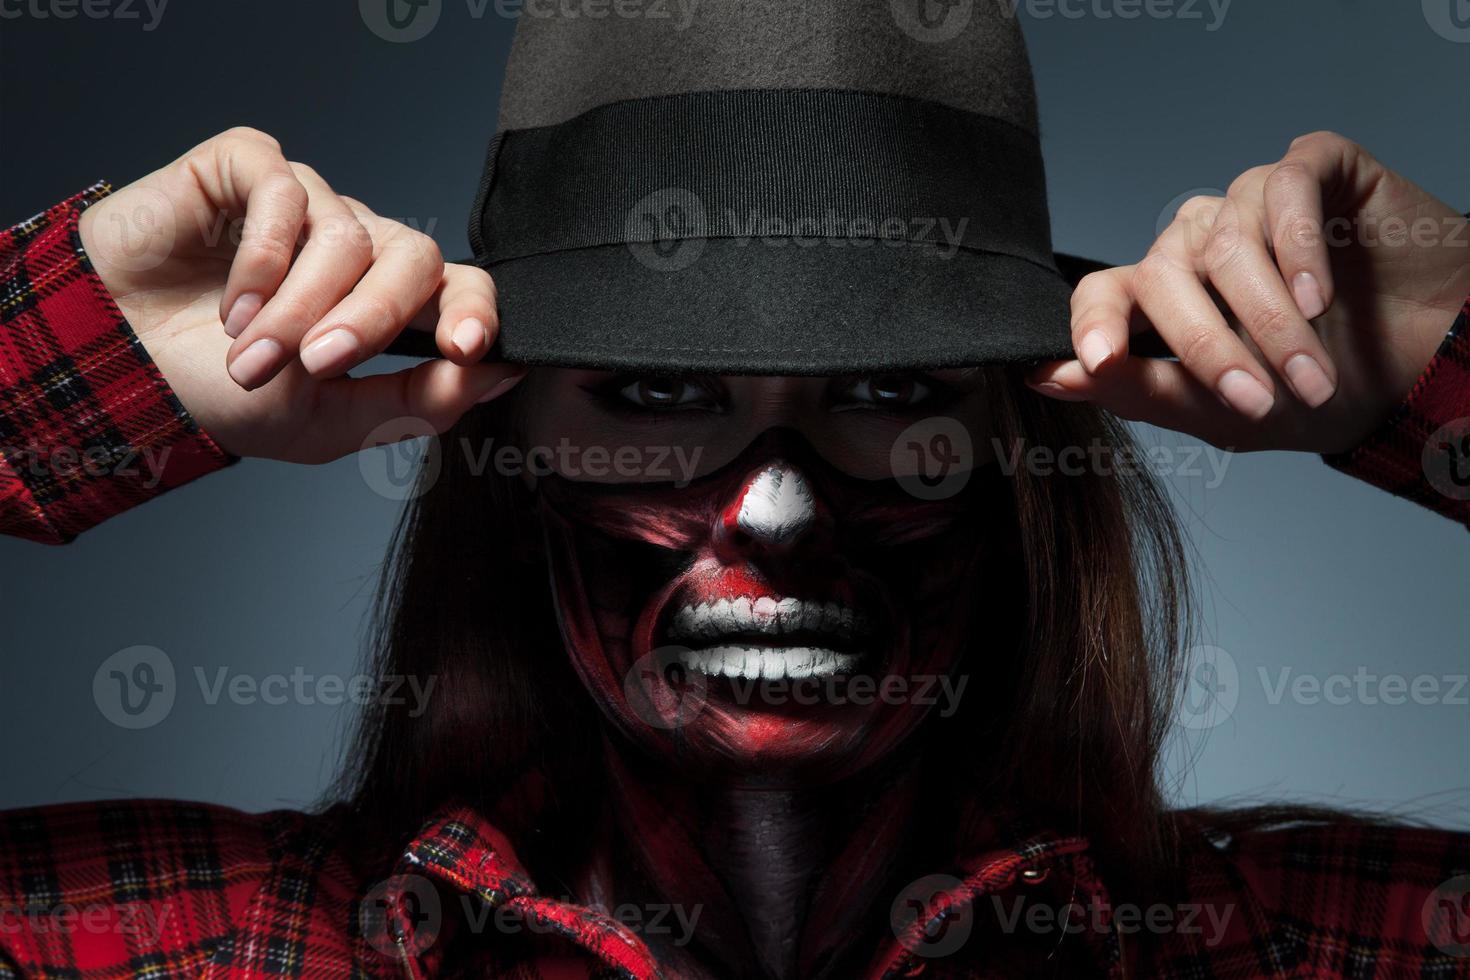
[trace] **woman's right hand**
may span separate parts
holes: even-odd
[[[498,332],[494,287],[489,274],[473,266],[446,265],[433,239],[336,193],[312,168],[287,160],[274,138],[243,127],[215,136],[166,166],[102,199],[82,213],[78,232],[96,271],[184,407],[223,448],[236,455],[321,463],[365,448],[386,423],[408,417],[443,432],[473,405],[509,391],[525,369],[481,361]],[[380,352],[403,328],[431,330],[444,357],[390,374],[351,379],[345,372]],[[425,432],[412,426],[395,425],[396,438]]]

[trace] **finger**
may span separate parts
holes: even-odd
[[[220,303],[219,315],[227,335],[237,338],[277,289],[287,275],[306,216],[308,193],[281,153],[280,144],[263,132],[239,127],[210,140],[211,152],[206,158],[212,165],[196,170],[210,198],[225,215],[244,215],[241,238],[235,251]]]
[[[1336,368],[1311,323],[1302,315],[1267,248],[1264,205],[1252,192],[1242,200],[1231,199],[1221,211],[1204,250],[1203,265],[1210,282],[1275,372],[1286,381],[1297,398],[1310,407],[1316,408],[1331,398],[1336,389]]]
[[[1254,421],[1264,418],[1274,406],[1273,384],[1268,373],[1230,327],[1194,268],[1185,266],[1182,260],[1163,251],[1154,251],[1138,265],[1130,285],[1139,307],[1184,368],[1234,411]]]
[[[1131,319],[1136,307],[1126,285],[1133,272],[1134,266],[1126,266],[1090,274],[1080,281],[1071,298],[1071,327],[1073,347],[1079,361],[1087,372],[1095,374],[1107,364],[1127,357]]]
[[[250,390],[265,384],[295,355],[306,332],[353,288],[372,262],[374,248],[372,239],[357,217],[315,172],[301,164],[290,165],[308,192],[306,226],[307,238],[282,284],[236,340],[226,355],[230,374],[241,387]]]
[[[421,329],[431,329],[435,332],[437,346],[444,355],[458,363],[467,364],[478,362],[489,352],[498,335],[499,326],[495,285],[488,272],[474,265],[452,263],[446,265],[441,286],[429,303],[422,308],[411,325]]]
[[[397,372],[361,378],[341,377],[328,380],[322,386],[319,405],[323,431],[331,433],[330,456],[337,457],[374,445],[447,430],[471,407],[506,394],[526,375],[525,367],[497,363],[465,366],[438,358]]]
[[[1367,200],[1381,185],[1382,168],[1361,146],[1334,132],[1316,132],[1295,139],[1268,179],[1264,195],[1283,273],[1307,319],[1316,319],[1311,311],[1319,305],[1310,283],[1302,277],[1308,272],[1321,292],[1320,307],[1325,312],[1334,303],[1335,289],[1326,234],[1326,217],[1336,202]]]
[[[1263,188],[1263,200],[1267,227],[1271,233],[1271,243],[1282,278],[1288,284],[1296,307],[1306,320],[1315,320],[1330,307],[1329,297],[1333,282],[1325,235],[1325,220],[1321,185],[1312,170],[1303,161],[1287,159],[1268,176]]]
[[[1027,384],[1040,393],[1059,400],[1090,402],[1122,418],[1189,433],[1220,446],[1229,445],[1240,428],[1238,417],[1180,363],[1152,358],[1132,358],[1102,376],[1090,376],[1077,361],[1056,362],[1032,373],[1027,379]]]
[[[301,337],[299,358],[309,373],[317,377],[335,377],[382,351],[435,292],[444,275],[444,262],[438,246],[426,235],[375,215],[360,206],[351,209],[375,241],[373,263],[351,291]]]

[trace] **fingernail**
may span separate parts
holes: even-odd
[[[488,338],[488,330],[484,323],[476,318],[465,318],[455,327],[451,336],[452,341],[462,354],[469,356],[477,352]]]
[[[1335,386],[1317,360],[1306,354],[1297,354],[1286,362],[1284,370],[1288,380],[1298,397],[1310,407],[1315,408],[1330,400],[1335,392]]]
[[[258,293],[245,293],[238,297],[234,302],[223,325],[225,333],[232,339],[238,338],[264,305],[264,297]]]
[[[355,336],[347,329],[337,328],[314,341],[301,351],[300,359],[307,370],[314,375],[336,373],[352,365],[359,356],[360,346]]]
[[[1072,402],[1078,402],[1087,401],[1086,396],[1051,381],[1034,382],[1028,380],[1027,384],[1034,389],[1050,397]]]
[[[527,372],[523,371],[515,375],[502,379],[483,395],[476,402],[482,404],[497,398],[511,389],[523,379]]]
[[[1325,293],[1317,279],[1311,272],[1304,271],[1298,274],[1293,281],[1293,291],[1295,300],[1305,319],[1312,320],[1322,315],[1326,309]]]
[[[1260,420],[1268,414],[1274,405],[1274,398],[1261,382],[1242,369],[1231,369],[1218,382],[1218,392],[1228,406],[1253,420]]]
[[[1094,330],[1089,332],[1082,337],[1077,346],[1078,358],[1089,373],[1093,373],[1114,354],[1112,346],[1106,337],[1099,331]]]
[[[280,343],[270,338],[262,338],[249,345],[234,360],[228,367],[230,376],[244,389],[252,390],[264,383],[281,360],[283,349]]]

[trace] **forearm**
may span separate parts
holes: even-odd
[[[0,234],[0,533],[60,544],[114,515],[233,461],[195,422],[171,390],[93,270],[76,230],[80,212],[110,191],[101,183]]]

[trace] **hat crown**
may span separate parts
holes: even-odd
[[[567,4],[561,0],[525,0],[502,88],[499,127],[501,131],[558,124],[596,107],[619,101],[694,92],[752,89],[840,89],[920,98],[1006,121],[1034,135],[1038,127],[1032,71],[1017,20],[1004,0],[607,0]]]

